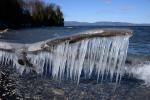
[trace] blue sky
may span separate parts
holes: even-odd
[[[60,6],[64,14],[65,21],[73,21],[88,22],[105,21],[122,22],[141,23],[150,23],[150,0],[46,0],[46,2],[51,2],[56,4]]]

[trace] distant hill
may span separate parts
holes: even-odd
[[[64,25],[67,26],[150,26],[150,24],[137,24],[133,23],[121,22],[96,22],[92,23],[84,22],[70,21],[65,21]]]

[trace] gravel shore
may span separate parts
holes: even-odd
[[[78,86],[76,82],[70,81],[72,80],[66,81],[68,80],[60,82],[56,80],[50,79],[43,76],[36,75],[34,72],[30,74],[22,75],[17,74],[17,72],[12,68],[8,66],[0,66],[0,100],[146,100],[150,99],[150,94],[149,96],[150,91],[150,87],[146,86],[143,85],[143,82],[135,79],[132,79],[124,78],[121,83],[117,85],[116,90],[115,87],[115,83],[111,82],[105,81],[102,83],[97,83],[96,80],[92,79],[90,80],[82,78]]]

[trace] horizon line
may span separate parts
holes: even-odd
[[[85,23],[89,23],[93,24],[91,23],[102,22],[113,22],[111,23],[115,22],[114,23],[116,22],[123,23],[136,24],[150,24],[150,23],[138,23],[134,22],[136,23],[132,22],[128,22],[118,21],[92,21],[94,22],[81,21],[69,20],[64,20],[64,22],[76,22]]]

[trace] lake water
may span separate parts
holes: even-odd
[[[135,27],[93,27],[87,26],[89,27],[62,27],[58,28],[52,27],[54,28],[44,28],[46,27],[41,28],[29,29],[15,30],[11,30],[7,33],[0,36],[1,40],[1,41],[5,41],[17,43],[25,43],[30,44],[28,43],[33,43],[49,39],[57,38],[61,36],[66,36],[79,33],[86,30],[96,29],[103,28],[125,28],[133,30],[134,34],[130,39],[129,47],[128,52],[126,64],[126,66],[130,66],[130,68],[126,70],[134,74],[130,76],[125,74],[121,82],[118,86],[115,93],[114,91],[113,93],[113,87],[114,83],[105,82],[105,80],[103,84],[97,83],[96,84],[94,80],[88,80],[81,79],[79,86],[76,86],[74,83],[70,82],[69,83],[65,81],[63,84],[59,85],[59,88],[63,89],[65,92],[65,96],[60,99],[67,97],[70,99],[96,99],[111,100],[109,99],[116,100],[149,100],[150,98],[150,94],[149,96],[150,90],[150,86],[149,88],[150,82],[150,27],[139,27],[141,26]],[[35,90],[42,84],[46,84],[41,86],[41,88],[49,87],[58,88],[57,82],[51,82],[45,78],[44,82],[42,79],[35,80],[41,84],[35,84],[37,85]],[[40,91],[40,92],[42,96],[46,96],[42,98],[48,98],[48,97],[52,98],[56,97],[60,97],[56,95],[50,96],[46,93],[45,95],[42,91]],[[31,93],[32,89],[26,88],[28,94],[36,95],[36,93]],[[26,83],[26,78],[21,81],[21,82],[25,82],[21,85],[30,85],[29,83]],[[33,81],[29,79],[28,78],[29,82],[33,82]],[[19,87],[21,91],[22,87],[21,86]],[[44,91],[48,91],[50,90],[46,90]],[[80,97],[77,96],[80,95]],[[40,82],[42,81],[43,83]],[[82,97],[84,98],[79,98]]]

